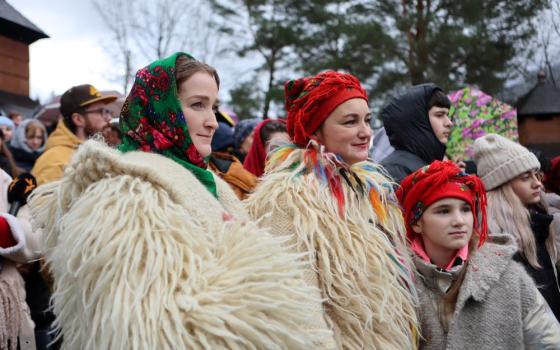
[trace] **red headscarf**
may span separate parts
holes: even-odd
[[[479,235],[479,246],[483,244],[487,237],[486,202],[486,192],[483,183],[477,176],[467,175],[454,163],[450,161],[434,161],[433,163],[420,169],[406,177],[402,182],[396,193],[403,208],[408,239],[412,242],[416,235],[412,228],[413,225],[430,205],[441,199],[451,197],[463,200],[470,204],[474,220],[474,227]]]
[[[264,173],[267,154],[266,151],[265,143],[261,136],[261,129],[266,125],[271,122],[278,122],[285,123],[285,121],[281,119],[266,119],[257,125],[254,131],[253,138],[253,142],[251,147],[245,158],[243,165],[245,169],[252,173],[257,177],[261,177]]]
[[[545,175],[543,182],[547,190],[552,191],[560,195],[560,155],[551,160],[551,166],[549,171]]]
[[[294,143],[302,147],[306,147],[310,139],[314,139],[313,133],[317,130],[329,115],[341,104],[353,98],[360,98],[367,101],[368,97],[357,78],[349,74],[331,71],[327,71],[314,76],[306,77],[286,82],[285,87],[285,106],[288,114],[287,119],[287,126],[288,132]]]

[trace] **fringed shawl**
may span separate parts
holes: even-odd
[[[405,230],[402,215],[392,189],[392,183],[383,175],[381,167],[369,161],[357,163],[350,167],[334,154],[325,153],[316,143],[305,149],[292,145],[279,148],[270,156],[265,176],[253,195],[245,202],[252,218],[262,218],[264,225],[286,228],[284,232],[273,232],[277,234],[289,235],[299,251],[307,254],[312,271],[318,275],[319,285],[325,299],[324,308],[338,337],[337,342],[343,349],[411,349],[416,347],[418,340],[417,318],[415,312],[415,291],[413,287],[410,256],[405,243]],[[275,214],[284,213],[290,220],[285,223],[275,222]]]

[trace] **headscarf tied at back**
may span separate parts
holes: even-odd
[[[294,143],[301,147],[306,147],[308,143],[311,139],[316,139],[313,135],[330,114],[341,104],[353,98],[360,98],[368,101],[367,94],[360,84],[359,80],[355,77],[349,74],[331,71],[327,71],[314,76],[306,77],[286,82],[285,87],[285,107],[288,114],[287,119],[287,126],[288,132]]]
[[[158,153],[175,161],[191,172],[213,195],[217,198],[216,184],[212,173],[206,169],[209,157],[203,158],[193,143],[190,137],[186,120],[178,98],[178,89],[175,74],[176,59],[181,56],[186,56],[194,60],[189,54],[178,52],[166,58],[158,60],[139,70],[136,75],[135,81],[122,109],[120,117],[120,128],[123,134],[123,142],[118,149],[123,152],[138,150],[148,152]]]
[[[269,123],[274,122],[281,123],[285,123],[285,121],[281,119],[266,119],[258,123],[254,131],[253,142],[249,151],[246,156],[243,164],[244,168],[255,175],[255,176],[260,177],[264,174],[267,155],[265,143],[261,136],[261,129]]]
[[[428,207],[439,200],[452,197],[466,201],[470,206],[473,214],[475,231],[479,236],[479,248],[487,238],[486,193],[483,182],[476,176],[466,174],[454,163],[450,161],[435,161],[429,165],[423,167],[406,177],[402,182],[396,193],[400,203],[403,208],[408,240],[413,241],[416,234],[412,228],[413,224],[418,221]]]

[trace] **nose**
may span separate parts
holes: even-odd
[[[370,124],[366,121],[365,120],[362,124],[361,128],[360,128],[358,136],[361,138],[370,138],[372,134],[372,132]]]
[[[462,227],[466,222],[465,218],[465,214],[463,211],[459,210],[455,210],[452,217],[453,221],[453,223],[452,221],[454,227]]]
[[[450,117],[448,116],[446,116],[445,119],[445,126],[451,128],[453,125],[453,123]]]
[[[214,131],[219,127],[216,116],[214,112],[211,113],[210,112],[204,123],[204,125],[205,127],[210,129],[213,131]]]

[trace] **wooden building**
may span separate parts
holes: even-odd
[[[560,155],[560,89],[546,79],[546,75],[541,71],[537,84],[525,95],[520,98],[517,103],[517,111],[519,140],[524,146],[542,151],[545,155],[550,156]]]
[[[44,32],[26,18],[5,0],[0,0],[0,113],[5,114],[12,112],[17,112],[27,116],[37,107],[38,102],[29,98],[29,45],[40,39],[49,37]]]

